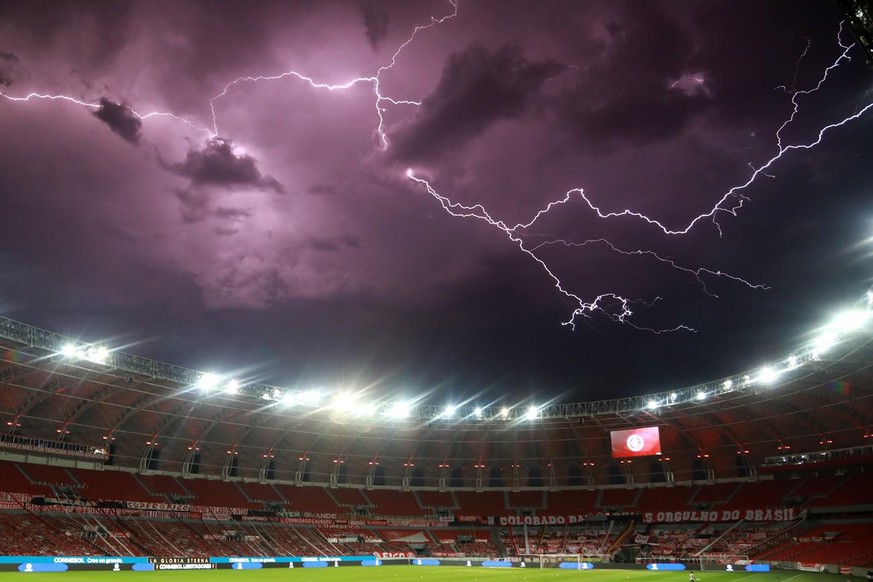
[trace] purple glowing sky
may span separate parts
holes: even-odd
[[[797,95],[798,114],[781,133],[783,145],[813,142],[821,128],[864,110],[864,115],[827,133],[817,148],[787,152],[744,190],[740,212],[701,221],[686,235],[670,235],[635,217],[601,219],[578,197],[540,217],[519,242],[483,220],[453,217],[406,170],[428,180],[436,192],[510,226],[526,222],[575,187],[604,212],[634,211],[681,230],[779,152],[776,132],[792,113],[792,92],[812,89],[842,52],[837,40],[840,16],[828,1],[578,2],[437,1],[343,2],[5,2],[0,5],[0,202],[0,307],[4,315],[92,341],[107,338],[137,354],[282,385],[374,385],[383,392],[435,390],[454,398],[509,393],[547,398],[592,399],[679,387],[749,368],[781,353],[869,285],[872,227],[869,71],[859,51],[851,51],[816,93]],[[622,304],[607,300],[566,327],[577,307],[567,292],[589,302],[610,293],[632,301],[626,325],[616,320]]]

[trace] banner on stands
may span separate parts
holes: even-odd
[[[730,522],[742,520],[756,522],[773,522],[790,521],[802,518],[805,514],[795,508],[788,507],[784,508],[748,509],[701,511],[682,510],[658,512],[649,512],[641,514],[644,523],[671,523],[694,522]]]

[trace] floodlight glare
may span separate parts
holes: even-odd
[[[707,396],[706,392],[702,391],[701,391],[697,393],[697,399],[700,401],[704,400],[708,397]]]
[[[845,333],[855,331],[867,324],[871,316],[870,310],[848,310],[837,315],[832,325],[838,332]]]
[[[322,395],[319,391],[314,389],[310,389],[305,391],[300,394],[300,403],[305,405],[312,406],[318,406],[322,399]]]
[[[813,353],[815,357],[826,352],[838,342],[838,336],[835,332],[831,331],[830,332],[826,332],[817,337],[813,344]]]
[[[387,412],[388,416],[392,418],[405,418],[409,416],[411,412],[411,408],[408,402],[397,402],[390,407]]]
[[[93,363],[104,365],[107,363],[110,353],[109,349],[103,346],[92,346],[86,350],[79,356]]]
[[[507,407],[503,407],[501,410],[501,415],[503,419],[505,419],[509,418],[510,412],[510,411]]]
[[[214,389],[218,386],[220,382],[220,378],[218,375],[210,373],[205,373],[200,376],[197,382],[197,386],[205,391],[209,391]]]
[[[60,352],[64,357],[71,358],[78,356],[78,348],[74,344],[70,343],[71,344],[66,344],[62,347]]]
[[[455,414],[456,408],[454,405],[447,405],[442,414],[442,417],[447,419],[452,417]]]
[[[727,391],[728,390],[730,390],[733,386],[733,381],[730,379],[726,379],[722,384],[723,389]]]
[[[768,366],[766,366],[760,370],[757,379],[760,383],[767,384],[771,384],[775,383],[778,379],[780,375],[780,371]]]
[[[358,406],[354,395],[346,393],[339,393],[331,400],[331,408],[336,411],[345,412],[353,410]]]
[[[474,410],[474,414],[477,419],[481,419],[482,417],[482,410],[480,407],[476,407]]]
[[[363,402],[358,405],[355,409],[359,415],[366,416],[372,416],[376,414],[377,410],[377,405],[372,402]]]
[[[647,408],[651,410],[654,410],[658,408],[658,403],[654,400],[650,400],[648,403]]]
[[[230,379],[226,384],[223,389],[224,393],[230,395],[234,395],[238,393],[240,386],[239,380],[234,379]]]
[[[531,405],[527,410],[525,416],[526,420],[532,420],[537,418],[539,410],[536,406]]]
[[[288,391],[281,397],[281,401],[283,405],[289,407],[293,406],[296,402],[296,396],[294,392]]]

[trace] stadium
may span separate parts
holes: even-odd
[[[160,4],[131,0],[117,3],[5,3],[0,12],[0,136],[0,200],[5,221],[0,233],[0,581],[22,575],[87,581],[107,576],[371,582],[389,579],[469,582],[591,577],[604,581],[833,582],[873,578],[873,305],[869,203],[872,15],[870,1],[699,2],[692,10],[670,2],[551,2],[540,12],[522,2],[460,1],[215,4],[192,0]]]
[[[873,519],[870,502],[873,411],[873,293],[869,293],[806,346],[765,368],[668,393],[589,403],[498,408],[446,407],[398,402],[356,403],[351,394],[313,395],[257,384],[250,385],[92,345],[7,319],[2,320],[2,407],[7,430],[2,436],[3,479],[2,554],[32,556],[91,556],[106,569],[100,558],[147,556],[159,565],[268,563],[286,566],[290,557],[331,560],[360,556],[407,560],[565,564],[682,567],[705,569],[741,568],[751,564],[858,574],[873,561]]]

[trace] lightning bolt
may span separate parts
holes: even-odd
[[[696,331],[685,325],[679,325],[670,329],[658,329],[641,327],[627,320],[633,313],[631,306],[633,301],[614,293],[606,293],[596,296],[593,300],[587,301],[566,288],[560,279],[543,259],[534,252],[544,244],[532,248],[527,248],[523,231],[533,226],[538,219],[547,213],[554,207],[569,201],[571,192],[562,200],[549,203],[546,207],[538,212],[530,222],[508,226],[504,221],[493,218],[483,205],[479,204],[469,206],[454,202],[434,189],[428,180],[415,175],[413,169],[407,169],[406,174],[407,178],[425,187],[428,193],[435,198],[447,213],[457,218],[470,218],[480,220],[501,231],[525,254],[535,261],[551,280],[559,293],[575,304],[571,317],[562,324],[575,330],[576,318],[580,316],[588,317],[594,312],[600,312],[615,322],[626,324],[637,329],[652,332],[657,334],[681,330]],[[569,244],[562,241],[549,241],[549,244]],[[698,282],[703,271],[697,270]],[[686,270],[694,274],[695,270],[686,268]],[[582,245],[596,241],[587,241]],[[639,251],[640,255],[647,251]]]
[[[581,242],[573,242],[550,236],[544,241],[528,248],[526,241],[531,235],[526,233],[540,218],[555,208],[567,204],[577,197],[600,219],[632,217],[658,229],[666,236],[686,235],[701,221],[710,218],[722,237],[722,231],[717,219],[718,213],[726,213],[736,217],[747,197],[742,193],[761,176],[773,178],[767,171],[785,155],[794,150],[811,149],[821,143],[827,133],[859,118],[873,107],[872,102],[851,115],[821,128],[814,139],[808,142],[786,145],[781,134],[796,118],[800,110],[800,98],[818,91],[827,80],[830,73],[844,62],[850,60],[849,52],[853,46],[842,41],[843,24],[841,22],[837,37],[837,41],[842,51],[832,64],[825,68],[817,83],[810,89],[792,92],[791,100],[792,108],[791,113],[775,132],[777,152],[757,168],[749,163],[752,173],[747,179],[726,191],[710,209],[696,216],[682,228],[670,228],[658,220],[633,210],[605,211],[591,200],[581,188],[569,189],[562,198],[549,203],[528,222],[509,226],[503,221],[494,218],[482,204],[463,205],[436,191],[429,181],[415,174],[412,169],[407,169],[406,178],[422,186],[441,206],[451,216],[482,221],[501,231],[524,253],[537,263],[554,285],[558,293],[576,304],[569,318],[561,324],[575,329],[577,317],[588,317],[595,312],[600,312],[612,320],[642,330],[659,333],[693,329],[682,324],[670,329],[656,329],[640,327],[627,320],[633,313],[630,299],[614,293],[601,294],[590,300],[585,300],[565,287],[561,280],[549,266],[536,252],[546,245],[558,245],[577,248],[595,244],[605,246],[615,253],[627,256],[645,256],[667,265],[673,269],[693,276],[708,296],[718,297],[707,288],[704,277],[724,278],[757,290],[770,289],[766,285],[750,282],[740,277],[704,267],[689,267],[649,250],[641,249],[628,250],[620,248],[604,238],[591,239]],[[809,41],[795,67],[795,79],[801,62],[809,51]],[[732,206],[726,206],[727,201],[736,198]]]
[[[378,122],[376,130],[382,150],[386,150],[390,144],[385,128],[384,114],[387,110],[385,104],[396,106],[420,106],[421,101],[406,99],[398,99],[385,95],[381,91],[382,74],[394,67],[402,53],[415,39],[420,32],[443,23],[458,16],[458,0],[448,0],[452,8],[451,12],[441,17],[431,16],[429,23],[415,26],[408,37],[393,53],[388,64],[380,66],[373,75],[353,78],[342,83],[332,84],[319,81],[311,76],[295,70],[286,71],[275,75],[241,76],[227,83],[219,93],[209,99],[208,103],[211,116],[211,128],[199,126],[187,118],[172,113],[155,111],[145,114],[130,109],[135,116],[144,121],[153,117],[168,117],[184,123],[196,131],[206,133],[209,139],[217,138],[220,134],[216,104],[220,100],[227,96],[234,87],[241,84],[268,81],[279,81],[289,78],[295,78],[306,83],[314,89],[333,91],[342,91],[362,83],[368,83],[372,85],[375,98],[374,106]],[[61,100],[94,109],[101,108],[100,103],[85,101],[70,96],[33,93],[19,97],[13,96],[0,92],[0,96],[10,101],[19,102],[42,99]]]
[[[386,109],[383,104],[419,106],[421,101],[401,99],[394,99],[381,93],[381,75],[395,66],[399,57],[406,47],[412,43],[419,32],[441,24],[457,16],[458,12],[458,0],[449,0],[453,10],[448,14],[438,18],[432,16],[429,23],[414,27],[408,38],[394,52],[389,63],[378,68],[376,72],[369,76],[357,77],[339,84],[331,84],[319,81],[313,77],[294,70],[290,70],[275,75],[265,76],[244,76],[236,78],[225,85],[222,91],[208,100],[212,117],[212,137],[217,137],[219,133],[218,122],[216,110],[216,102],[225,97],[232,88],[242,83],[251,83],[265,81],[277,81],[289,78],[295,78],[308,84],[314,89],[333,91],[345,90],[362,83],[372,84],[375,98],[374,105],[378,122],[376,129],[382,150],[386,150],[390,144],[384,128],[385,123],[384,116]]]
[[[826,68],[818,82],[810,90],[794,91],[791,100],[792,112],[775,133],[777,152],[756,169],[753,165],[751,175],[743,182],[730,188],[722,196],[709,210],[703,212],[692,219],[683,227],[672,229],[661,222],[644,214],[628,209],[617,211],[605,211],[589,199],[581,189],[574,190],[582,201],[601,219],[628,217],[639,219],[660,230],[667,235],[683,235],[689,233],[698,223],[710,218],[722,237],[723,232],[716,218],[719,213],[726,213],[736,217],[747,199],[742,192],[754,183],[760,176],[774,177],[766,171],[788,153],[795,150],[808,150],[817,146],[831,130],[841,127],[861,117],[873,107],[873,103],[868,104],[851,115],[821,128],[815,138],[807,143],[802,143],[787,145],[783,144],[782,133],[795,119],[800,109],[799,97],[811,94],[819,90],[826,81],[831,71],[837,68],[842,62],[851,60],[848,53],[855,44],[845,44],[842,40],[843,23],[841,23],[837,37],[837,41],[842,51],[832,64]],[[736,199],[732,206],[725,207],[726,202]],[[801,57],[806,54],[806,49]]]
[[[582,188],[569,189],[562,198],[549,203],[535,214],[529,222],[510,225],[493,217],[481,203],[470,206],[457,203],[437,191],[429,182],[410,169],[405,173],[408,179],[422,186],[450,216],[482,221],[499,230],[525,254],[535,261],[554,285],[558,293],[573,303],[573,310],[568,320],[561,323],[574,329],[579,317],[589,318],[595,312],[601,313],[611,320],[638,329],[658,333],[694,330],[684,324],[668,329],[641,328],[628,319],[633,315],[632,306],[638,302],[614,293],[604,293],[587,301],[567,288],[539,253],[544,247],[560,245],[571,249],[600,244],[616,254],[648,258],[694,278],[708,296],[718,297],[706,287],[709,278],[723,278],[756,290],[769,289],[766,285],[750,282],[738,276],[705,267],[690,267],[646,249],[624,249],[603,238],[590,239],[581,242],[569,241],[550,235],[530,233],[540,218],[557,208],[576,200],[600,219],[608,220],[625,217],[638,220],[668,236],[685,235],[701,222],[709,219],[722,235],[718,217],[725,213],[736,217],[747,199],[743,192],[761,177],[774,177],[768,171],[784,156],[795,150],[812,149],[822,141],[827,133],[863,116],[873,107],[871,103],[857,110],[853,115],[822,127],[812,141],[785,145],[783,133],[798,117],[801,98],[816,92],[823,86],[831,72],[850,58],[849,53],[853,46],[842,41],[843,24],[836,37],[842,52],[824,71],[816,84],[807,90],[782,89],[791,95],[791,112],[775,133],[776,153],[757,167],[750,164],[751,173],[745,180],[729,189],[707,210],[702,212],[681,227],[671,227],[657,219],[628,208],[621,210],[605,210],[586,195]],[[220,92],[209,99],[210,127],[199,125],[185,117],[166,112],[155,111],[142,114],[130,108],[131,113],[143,121],[156,117],[167,117],[185,124],[196,131],[204,133],[211,139],[220,136],[218,104],[239,86],[244,84],[295,79],[308,85],[314,90],[343,91],[360,84],[369,84],[372,88],[376,122],[375,132],[382,150],[388,149],[390,142],[386,131],[384,114],[393,106],[421,106],[419,100],[394,98],[382,92],[383,74],[394,68],[403,52],[421,32],[444,23],[458,15],[458,0],[448,0],[452,11],[440,17],[431,17],[428,23],[416,26],[387,62],[370,75],[355,77],[341,83],[331,84],[319,80],[314,76],[295,70],[290,70],[271,75],[240,76],[225,84]],[[18,97],[0,92],[0,96],[12,102],[25,102],[33,100],[58,100],[98,110],[101,104],[63,95],[33,93]],[[795,83],[800,64],[810,48],[809,42],[795,65]]]
[[[0,91],[0,96],[12,102],[27,102],[33,100],[41,100],[64,101],[77,105],[97,110],[101,109],[102,105],[98,102],[86,101],[65,95],[44,94],[36,92],[32,92],[23,96],[13,96]],[[181,122],[198,132],[204,132],[213,137],[209,129],[198,125],[186,118],[172,113],[166,112],[155,111],[143,114],[136,111],[135,109],[125,106],[131,113],[139,119],[144,121],[154,117],[168,117]]]

